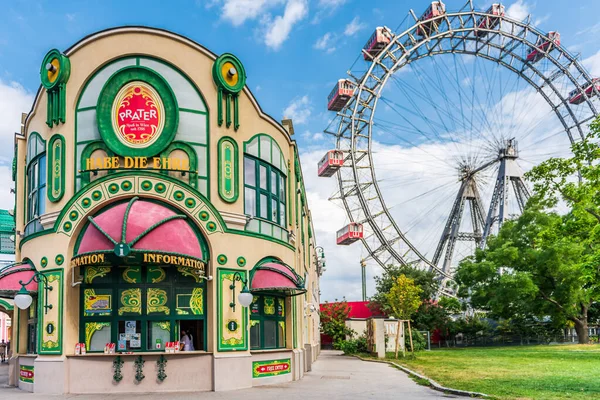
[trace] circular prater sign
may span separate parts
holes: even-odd
[[[157,92],[149,85],[141,81],[133,81],[122,87],[113,101],[112,114],[113,129],[117,134],[117,138],[126,145],[131,147],[144,148],[149,146],[156,141],[162,132],[164,127],[165,113],[164,107],[161,99]]]
[[[174,94],[166,80],[154,71],[143,67],[133,66],[124,68],[112,76],[102,89],[99,98],[97,110],[97,123],[102,138],[111,151],[122,156],[129,156],[152,157],[164,150],[173,141],[178,125],[178,105]]]

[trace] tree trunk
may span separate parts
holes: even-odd
[[[582,304],[581,307],[581,318],[577,318],[573,319],[575,329],[577,333],[578,339],[578,344],[589,344],[588,317],[588,308]]]
[[[574,323],[574,326],[578,336],[578,343],[581,344],[588,344],[589,342],[588,328],[587,319],[583,320],[580,320]]]

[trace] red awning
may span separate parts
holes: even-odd
[[[13,298],[16,293],[21,289],[20,281],[25,282],[29,281],[35,273],[34,267],[28,263],[16,263],[4,267],[0,267],[0,297],[4,297]],[[33,281],[26,285],[27,290],[31,292],[37,292],[38,288],[38,283]]]
[[[251,272],[250,292],[271,291],[282,291],[291,294],[300,294],[306,292],[304,285],[304,280],[289,266],[278,260],[271,260],[258,264]]]
[[[134,198],[129,202],[120,204],[109,208],[92,218],[82,234],[82,238],[76,251],[76,255],[91,253],[113,252],[116,243],[125,243],[130,246],[132,251],[151,252],[182,255],[204,260],[204,256],[200,240],[195,231],[186,220],[185,216],[179,215],[170,209],[154,202]]]

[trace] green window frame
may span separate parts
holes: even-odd
[[[286,224],[286,175],[274,166],[250,155],[246,154],[244,157],[244,178],[245,214],[252,217],[268,221],[285,228]]]
[[[27,157],[26,175],[27,179],[26,205],[25,236],[43,230],[41,223],[39,221],[39,217],[45,213],[46,207],[47,171],[47,164],[45,143],[37,133],[33,133],[29,139]]]
[[[287,310],[285,297],[277,294],[271,294],[267,295],[255,295],[252,303],[250,306],[250,345],[252,350],[275,349],[286,348],[286,320]]]
[[[135,332],[130,332],[136,340],[140,341],[139,346],[131,347],[131,339],[127,339],[126,349],[120,351],[147,352],[164,352],[165,341],[177,341],[180,337],[180,325],[196,325],[196,329],[195,350],[207,350],[206,288],[205,281],[184,268],[169,266],[141,266],[134,265],[115,267],[90,266],[84,267],[84,278],[80,291],[80,343],[86,343],[87,353],[103,353],[103,348],[90,349],[94,335],[99,331],[113,343],[117,344],[117,352],[120,337],[128,333],[125,327],[128,321],[135,321]],[[160,341],[157,347],[157,337]],[[110,334],[103,330],[108,329]]]

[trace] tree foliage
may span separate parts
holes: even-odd
[[[402,274],[396,280],[389,291],[386,296],[387,302],[395,317],[404,320],[410,320],[412,316],[418,309],[422,302],[421,297],[420,296],[423,290],[417,285],[415,283],[414,279],[408,277]]]
[[[349,317],[350,307],[344,299],[343,301],[331,303],[327,302],[323,305],[320,313],[321,331],[324,334],[332,338],[334,346],[337,348],[344,340],[345,342],[347,336],[352,336],[355,332],[346,325],[346,321]]]
[[[381,276],[375,277],[376,294],[370,298],[369,308],[380,310],[387,315],[394,314],[387,300],[387,295],[398,278],[402,275],[413,279],[416,285],[421,288],[420,298],[423,300],[432,299],[437,291],[437,282],[435,281],[436,275],[432,272],[415,269],[408,266],[389,265]]]
[[[589,138],[572,145],[573,157],[550,159],[534,168],[526,175],[534,184],[535,195],[530,199],[524,212],[518,219],[506,222],[502,227],[497,237],[489,237],[485,250],[477,250],[475,254],[461,263],[456,274],[456,279],[460,286],[460,295],[471,300],[473,307],[491,311],[493,315],[505,318],[542,318],[550,317],[555,326],[564,326],[569,320],[577,331],[580,343],[588,343],[588,312],[600,298],[600,168],[598,164],[600,153],[598,142],[600,123],[594,122]],[[562,214],[553,211],[565,203],[569,212]]]

